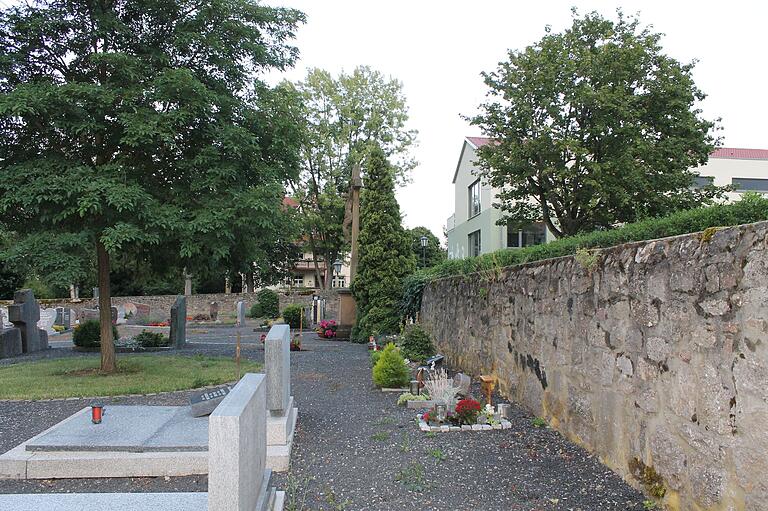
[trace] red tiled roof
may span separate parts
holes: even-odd
[[[283,201],[283,205],[289,207],[298,208],[299,204],[296,200],[290,197],[284,197]]]
[[[716,149],[709,157],[714,158],[749,159],[768,159],[768,149],[756,149],[734,148],[721,147]]]
[[[481,147],[489,143],[491,139],[488,137],[466,137],[466,138],[471,144],[477,148]]]
[[[719,147],[721,148],[716,148],[710,156],[712,158],[750,159],[768,159],[768,149],[753,149],[739,148]],[[492,140],[488,137],[465,137],[469,142],[477,148],[481,147],[487,144]]]

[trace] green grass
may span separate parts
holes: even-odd
[[[389,432],[383,431],[375,433],[371,437],[372,439],[378,441],[384,441],[388,440],[390,436]]]
[[[118,372],[110,375],[99,373],[99,357],[82,357],[14,364],[0,368],[0,399],[37,399],[108,396],[127,394],[142,394],[182,390],[235,381],[238,377],[234,359],[198,356],[188,357],[183,356],[117,355]],[[241,364],[241,373],[260,371],[262,365],[244,360]]]

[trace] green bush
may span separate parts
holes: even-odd
[[[282,316],[285,321],[290,327],[295,329],[300,327],[301,317],[303,312],[303,308],[298,304],[290,304],[283,309]]]
[[[371,367],[375,366],[378,361],[380,357],[382,352],[380,351],[371,351],[370,355],[370,359]]]
[[[143,347],[160,347],[169,346],[170,342],[169,338],[161,334],[161,333],[142,330],[143,331],[134,337],[134,341]]]
[[[279,296],[275,291],[268,289],[262,289],[257,294],[257,300],[251,307],[249,314],[251,318],[276,318],[279,314]]]
[[[413,395],[409,392],[405,392],[399,396],[397,401],[397,405],[403,406],[407,405],[407,401],[425,401],[429,399],[428,395],[424,394]]]
[[[402,351],[404,356],[411,360],[421,362],[435,354],[435,349],[428,333],[417,325],[412,325],[406,328],[402,343]]]
[[[677,212],[663,217],[648,219],[613,229],[592,232],[564,238],[545,244],[510,250],[506,249],[472,258],[447,260],[431,268],[415,272],[405,279],[403,295],[400,306],[400,313],[405,318],[414,318],[420,309],[423,290],[428,283],[437,279],[481,272],[495,276],[504,267],[564,256],[575,255],[579,249],[594,249],[703,231],[715,227],[732,226],[768,220],[768,200],[757,193],[745,193],[738,202]]]
[[[75,328],[73,332],[73,342],[76,346],[86,348],[96,347],[100,346],[100,323],[96,320],[89,320],[82,323]],[[113,324],[112,327],[113,339],[118,340],[118,333],[116,328]]]
[[[372,370],[372,375],[374,383],[380,387],[396,388],[406,386],[410,380],[410,375],[409,370],[399,350],[394,344],[390,343],[385,347]]]

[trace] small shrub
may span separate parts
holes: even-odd
[[[297,304],[290,304],[283,309],[282,315],[285,321],[290,327],[295,329],[300,327],[301,321],[301,317],[303,313],[303,309],[301,305]]]
[[[251,307],[249,313],[250,317],[255,318],[276,318],[279,314],[279,296],[275,291],[268,289],[262,289],[257,293],[256,302]]]
[[[100,323],[96,320],[89,320],[83,322],[74,329],[73,336],[73,342],[76,346],[86,348],[96,347],[100,346]],[[112,332],[114,341],[118,339],[118,335],[116,327],[112,324]]]
[[[291,341],[290,346],[290,351],[301,351],[301,334],[296,334]]]
[[[376,385],[380,387],[389,387],[393,388],[400,387],[407,385],[410,379],[409,371],[399,350],[395,345],[390,343],[386,346],[372,370],[373,380]]]
[[[533,426],[539,428],[546,427],[548,426],[548,422],[544,419],[539,417],[537,417],[531,420],[532,427]]]
[[[403,337],[402,346],[403,355],[410,360],[421,362],[435,354],[435,349],[428,333],[418,325],[413,325],[407,328]]]
[[[169,338],[161,334],[161,333],[142,330],[143,331],[134,337],[134,341],[143,347],[159,347],[168,346],[170,343]]]
[[[375,366],[379,359],[382,353],[382,351],[371,351],[370,356],[370,362],[372,367]]]
[[[405,392],[398,397],[397,404],[402,406],[407,404],[408,401],[424,401],[428,400],[428,396],[424,394],[414,395],[409,392]]]

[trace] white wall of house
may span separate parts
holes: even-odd
[[[481,254],[493,252],[505,248],[514,248],[508,245],[507,226],[495,224],[502,216],[500,210],[492,206],[498,191],[487,185],[481,184],[481,204],[480,213],[470,217],[469,187],[479,178],[479,170],[477,166],[477,146],[469,139],[465,139],[454,176],[454,214],[449,217],[446,224],[448,259],[459,259],[472,256],[470,248],[470,234],[480,231]],[[696,169],[700,176],[711,178],[716,186],[733,185],[737,190],[728,193],[728,201],[738,200],[743,192],[749,190],[768,193],[768,151],[758,150],[734,150],[722,148],[716,151],[706,164]],[[545,233],[545,241],[549,242],[557,238],[547,229]],[[745,151],[752,153],[749,157],[735,157],[728,154],[743,155]],[[520,242],[523,238],[515,232],[515,236]]]

